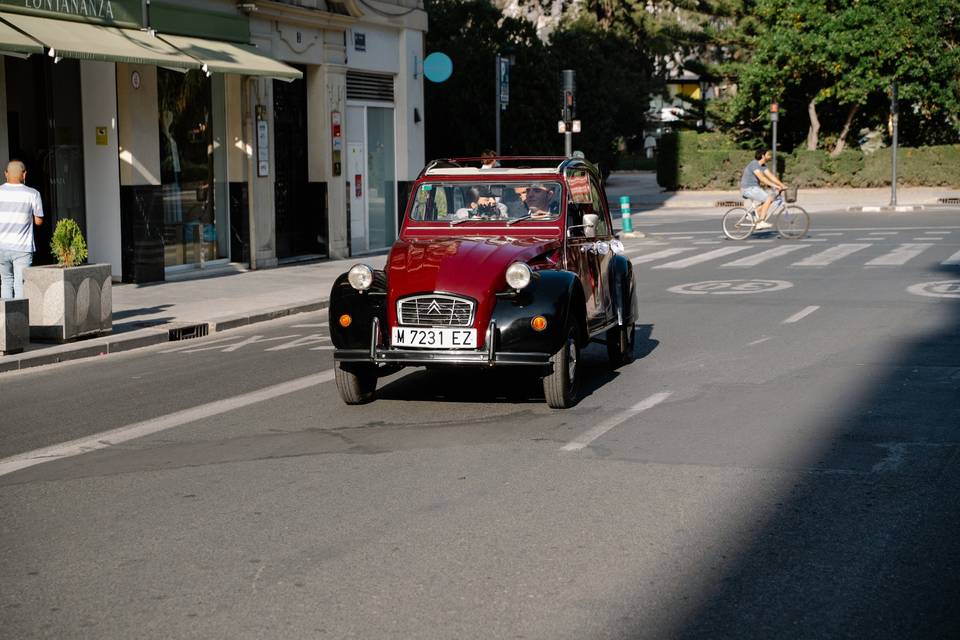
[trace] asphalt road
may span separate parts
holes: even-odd
[[[588,350],[586,395],[573,410],[547,409],[536,383],[516,373],[406,370],[381,382],[379,400],[367,406],[345,407],[336,395],[325,314],[302,315],[201,339],[0,376],[0,638],[509,638],[582,640],[608,638],[947,638],[960,636],[960,341],[960,210],[906,214],[827,214],[815,217],[809,238],[791,243],[766,234],[739,244],[721,239],[717,217],[661,216],[635,220],[648,237],[626,241],[638,273],[641,314],[636,362],[611,372],[601,346]]]

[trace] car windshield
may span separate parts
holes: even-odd
[[[465,222],[498,221],[510,224],[527,220],[553,220],[559,217],[561,186],[558,182],[517,181],[499,183],[431,182],[422,184],[417,192],[410,215],[411,220],[445,222],[453,225]]]

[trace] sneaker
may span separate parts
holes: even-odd
[[[772,229],[773,225],[769,222],[765,221],[759,221],[754,228],[757,230],[761,230]]]

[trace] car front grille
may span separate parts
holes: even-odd
[[[457,297],[435,294],[412,296],[398,301],[398,320],[401,325],[422,326],[469,326],[473,325],[474,304],[472,300]]]

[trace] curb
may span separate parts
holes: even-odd
[[[209,321],[172,323],[162,328],[148,328],[127,333],[96,338],[88,341],[58,345],[0,358],[0,373],[22,370],[52,364],[118,353],[178,340],[175,336],[179,330],[201,327],[205,328],[196,337],[267,321],[292,315],[326,309],[329,304],[329,299],[318,299],[302,303],[232,316],[223,316]]]
[[[855,206],[847,207],[847,211],[852,212],[902,212],[921,211],[925,209],[927,205],[899,205],[897,206]]]

